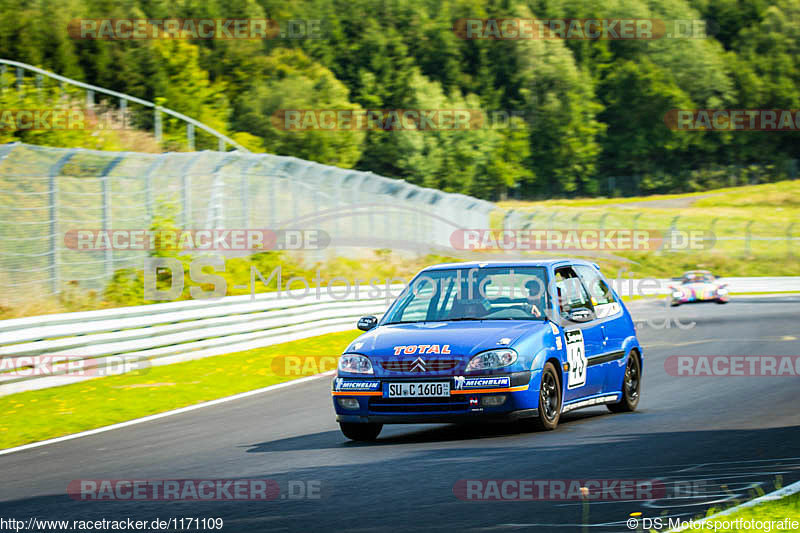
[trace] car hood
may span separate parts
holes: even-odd
[[[676,287],[686,291],[700,291],[712,289],[717,289],[718,284],[714,282],[696,282],[698,283],[693,283],[683,284]]]
[[[530,335],[550,327],[546,321],[527,321],[485,320],[483,321],[426,322],[380,326],[362,335],[351,343],[346,351],[371,356],[404,357],[416,357],[421,350],[431,357],[446,356],[470,357],[477,353],[494,348],[511,347],[520,337]],[[432,350],[431,346],[439,346]]]

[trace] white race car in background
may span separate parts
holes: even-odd
[[[697,270],[685,272],[682,277],[676,279],[677,283],[670,286],[671,294],[671,305],[676,306],[684,303],[703,302],[712,301],[718,303],[726,303],[730,300],[726,283],[721,283],[718,278],[708,271]]]

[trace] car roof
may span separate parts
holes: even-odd
[[[579,259],[561,258],[555,258],[553,259],[529,260],[516,260],[512,261],[508,260],[500,261],[474,261],[464,262],[446,263],[434,265],[424,268],[422,272],[437,270],[454,269],[461,269],[499,267],[554,267],[563,264],[577,264],[597,267],[594,263]]]

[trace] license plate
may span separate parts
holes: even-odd
[[[427,397],[448,397],[450,394],[450,383],[444,382],[405,382],[401,383],[388,383],[387,397],[392,398]]]

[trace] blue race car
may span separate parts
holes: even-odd
[[[426,268],[417,274],[380,320],[372,316],[360,318],[358,328],[367,331],[349,345],[339,360],[332,390],[334,408],[342,431],[348,439],[367,441],[376,439],[384,424],[480,421],[494,419],[521,419],[541,429],[555,430],[561,414],[579,408],[604,404],[613,412],[635,411],[640,399],[643,356],[629,312],[594,263],[577,260],[534,261],[442,264]]]

